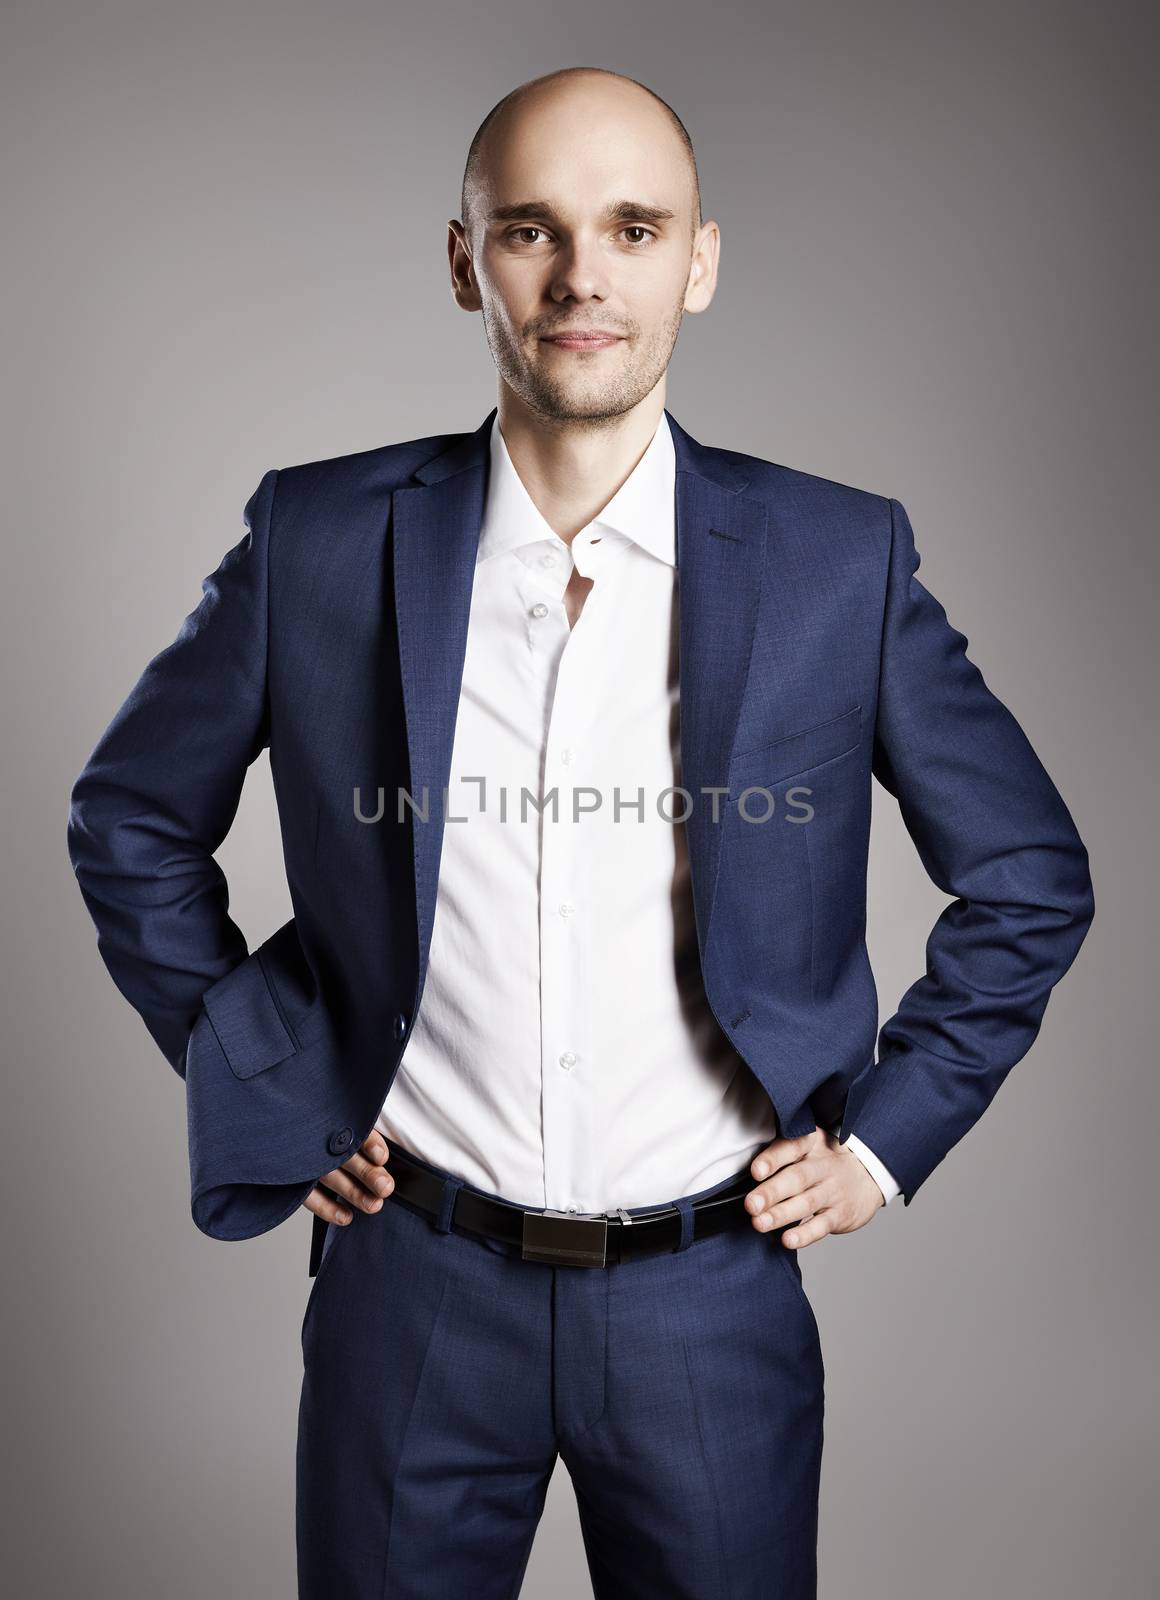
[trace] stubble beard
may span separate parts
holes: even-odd
[[[622,356],[617,370],[608,376],[587,378],[582,372],[571,383],[556,376],[547,366],[552,357],[543,355],[537,337],[533,342],[536,355],[529,356],[526,344],[520,344],[501,320],[491,317],[485,304],[483,316],[486,337],[495,365],[505,382],[533,413],[548,421],[589,424],[596,428],[631,411],[658,385],[670,362],[683,318],[683,307],[677,305],[641,348],[636,337],[629,333],[627,359]],[[576,363],[578,372],[585,362],[582,356]]]

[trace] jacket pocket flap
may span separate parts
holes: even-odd
[[[260,954],[256,950],[209,988],[203,996],[202,1003],[229,1064],[236,1076],[243,1079],[254,1076],[297,1052],[297,1046],[287,1029],[271,993],[262,965]]]

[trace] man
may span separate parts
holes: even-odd
[[[666,373],[683,314],[705,310],[715,290],[720,230],[704,221],[689,136],[668,105],[629,78],[574,68],[523,85],[492,111],[472,144],[448,251],[457,304],[481,315],[499,377],[497,407],[478,429],[267,472],[246,507],[247,534],[225,557],[174,642],[151,662],[75,782],[69,849],[110,972],[187,1086],[193,1218],[213,1238],[253,1238],[306,1206],[316,1219],[297,1457],[300,1596],[510,1596],[517,1594],[557,1455],[573,1476],[594,1592],[602,1597],[814,1596],[824,1368],[797,1250],[863,1226],[899,1191],[906,1203],[977,1119],[1036,1036],[1050,990],[1071,964],[1094,914],[1087,855],[1063,802],[1013,717],[988,689],[941,607],[918,581],[913,530],[900,502],[693,440],[664,407]],[[880,1032],[863,931],[872,774],[896,797],[928,873],[953,899],[929,935],[927,967]],[[233,820],[247,765],[269,747],[295,916],[252,953],[227,913],[227,885],[212,856]]]

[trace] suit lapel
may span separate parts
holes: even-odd
[[[413,835],[420,974],[425,974],[434,916],[444,817],[443,792],[449,781],[454,734],[464,662],[476,556],[485,500],[489,435],[494,409],[479,428],[415,471],[418,484],[397,489],[392,496],[395,600],[408,754],[410,792],[415,803]]]
[[[718,822],[714,822],[714,796],[702,791],[724,787],[751,653],[763,571],[767,516],[764,504],[739,493],[749,479],[724,453],[699,445],[666,411],[676,450],[676,506],[679,618],[681,784],[692,798],[686,826],[696,922],[704,962],[717,875],[724,796],[716,797]]]
[[[701,790],[725,785],[757,615],[766,533],[765,504],[740,494],[748,479],[727,454],[700,445],[666,412],[675,447],[681,722],[681,783],[693,798],[686,824],[695,909],[703,960],[719,860],[720,826],[713,823],[712,799]],[[443,832],[443,791],[449,780],[479,535],[483,516],[493,409],[479,428],[415,471],[412,483],[392,493],[394,584],[411,793],[419,809],[413,830],[420,973],[425,974],[433,924]],[[421,821],[426,789],[428,821]]]

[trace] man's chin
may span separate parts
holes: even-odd
[[[535,408],[543,417],[558,421],[599,421],[610,420],[629,412],[637,402],[625,396],[623,389],[595,391],[581,387],[561,390],[557,385],[549,392],[539,391],[540,400]]]

